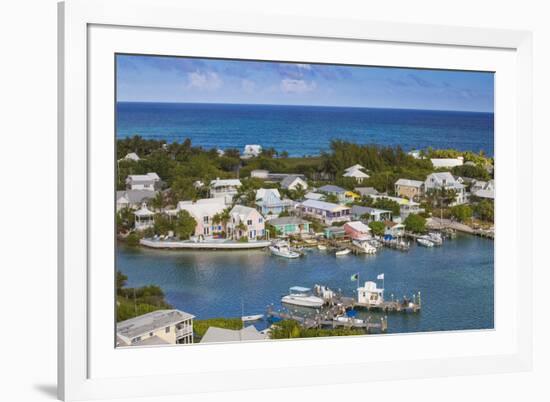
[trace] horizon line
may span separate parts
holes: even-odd
[[[142,103],[165,104],[189,104],[222,105],[232,105],[255,106],[290,106],[313,107],[351,108],[362,109],[379,109],[402,110],[435,111],[433,112],[456,112],[475,113],[494,114],[494,111],[465,110],[459,109],[426,109],[410,107],[394,107],[372,106],[359,106],[337,105],[322,105],[300,104],[282,104],[260,103],[249,103],[227,102],[193,102],[171,101],[157,101],[135,100],[116,100],[115,103]]]

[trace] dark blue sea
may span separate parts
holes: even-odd
[[[172,103],[141,103],[119,102],[117,106],[116,126],[118,138],[136,135],[151,139],[162,139],[168,142],[181,142],[188,137],[194,145],[206,148],[242,148],[247,144],[259,144],[265,147],[273,147],[279,151],[286,151],[292,156],[317,155],[322,151],[328,150],[331,139],[340,139],[358,143],[394,146],[399,145],[406,150],[428,148],[452,148],[477,152],[481,150],[492,157],[494,150],[494,117],[492,113],[399,109],[299,106]]]

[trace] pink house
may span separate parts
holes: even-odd
[[[227,225],[228,236],[236,240],[246,236],[250,240],[255,240],[264,236],[265,234],[265,225],[264,218],[256,209],[240,205],[236,205],[230,212],[230,220]]]
[[[365,240],[371,237],[370,231],[372,230],[368,226],[363,223],[359,221],[346,222],[343,227],[346,233],[351,239],[356,240]]]

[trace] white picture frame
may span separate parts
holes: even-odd
[[[531,103],[531,33],[518,31],[373,22],[358,20],[325,20],[296,16],[231,14],[215,15],[196,9],[187,9],[178,0],[69,0],[59,5],[59,359],[58,387],[59,397],[66,400],[167,395],[171,394],[365,381],[376,380],[530,370],[532,358],[531,325],[532,234]],[[346,57],[346,47],[358,46],[380,48],[380,65],[407,65],[413,52],[426,58],[415,62],[417,67],[476,69],[489,68],[503,78],[496,88],[495,125],[501,140],[496,141],[496,156],[507,161],[499,166],[499,175],[509,177],[508,188],[499,192],[496,215],[497,236],[495,293],[500,301],[512,300],[510,316],[499,320],[493,332],[473,332],[309,340],[239,345],[203,345],[187,349],[169,347],[116,351],[102,340],[102,332],[110,320],[104,306],[97,301],[96,292],[112,292],[113,283],[104,283],[102,273],[93,268],[99,259],[114,258],[109,245],[96,236],[109,228],[90,222],[90,215],[101,213],[102,196],[94,183],[100,175],[112,174],[112,165],[97,163],[99,151],[112,152],[95,131],[114,126],[109,110],[98,107],[110,94],[112,87],[102,88],[101,81],[110,82],[108,57],[122,48],[138,52],[171,54],[177,51],[177,35],[230,37],[235,44],[226,48],[224,56],[254,57],[260,49],[253,42],[272,43],[274,58],[294,60],[292,46],[277,47],[278,41],[295,42],[306,41],[323,46],[336,45],[331,61]],[[149,371],[130,370],[138,361],[161,362],[183,353],[188,361],[197,361],[197,369],[178,372],[168,365],[164,370],[154,363]],[[207,368],[221,355],[226,362],[241,356],[240,366]],[[293,364],[278,363],[276,356],[299,351],[302,357]],[[327,347],[344,352],[324,361],[317,358]],[[369,357],[344,353],[362,346],[373,349]],[[245,357],[260,354],[274,357],[255,365]],[[435,348],[432,354],[423,349],[427,342]],[[390,52],[382,48],[392,48],[415,51]],[[444,352],[449,343],[453,341],[453,353]],[[239,41],[248,41],[247,48],[239,48]],[[199,356],[209,364],[200,367]],[[306,61],[316,57],[312,52]],[[417,350],[410,354],[411,344]]]

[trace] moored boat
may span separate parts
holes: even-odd
[[[360,248],[363,253],[370,254],[375,254],[377,250],[376,247],[372,246],[367,240],[353,240],[352,242],[356,247]]]
[[[264,316],[263,314],[258,314],[254,315],[242,316],[241,319],[244,322],[249,322],[262,320]]]
[[[286,258],[296,258],[300,257],[300,253],[291,250],[288,244],[288,243],[280,241],[280,242],[273,243],[269,248],[272,254],[278,256]]]
[[[428,240],[424,238],[418,238],[417,240],[418,244],[422,245],[422,246],[430,248],[430,247],[434,247],[434,243],[429,240]]]
[[[316,246],[318,247],[317,248],[320,250],[327,250],[327,247],[324,245],[320,244]]]
[[[322,298],[312,295],[311,290],[312,289],[299,286],[294,286],[289,289],[289,295],[282,297],[281,302],[287,304],[304,307],[308,307],[317,308],[322,307],[325,302]]]
[[[336,251],[335,254],[337,256],[344,256],[350,253],[351,251],[351,250],[347,248]]]

